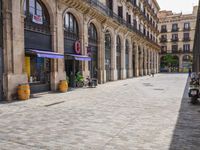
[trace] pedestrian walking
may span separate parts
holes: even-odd
[[[152,68],[151,73],[152,77],[154,77],[154,70]]]
[[[190,67],[188,73],[190,78],[191,78],[191,74],[192,72]]]

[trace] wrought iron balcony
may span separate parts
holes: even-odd
[[[183,40],[185,42],[191,41],[191,38],[189,37],[184,37]]]
[[[191,54],[193,52],[189,49],[187,50],[183,50],[183,53]]]
[[[172,28],[171,32],[178,32],[179,30],[179,28]]]
[[[87,2],[94,7],[96,7],[96,8],[101,10],[102,12],[103,13],[108,16],[115,20],[119,23],[125,26],[130,30],[134,32],[143,37],[144,37],[143,33],[139,30],[138,31],[137,26],[133,25],[136,23],[131,23],[131,24],[129,23],[124,19],[120,17],[119,16],[119,15],[114,12],[105,5],[98,0],[86,0],[86,2]],[[156,42],[151,39],[149,39],[149,38],[145,36],[145,37],[148,41],[157,45],[159,45]],[[134,0],[133,0],[128,1],[135,4]],[[138,6],[136,5],[136,7],[140,7]]]
[[[166,27],[165,29],[164,27],[163,30],[162,28],[160,32],[162,33],[166,33],[167,31]]]
[[[167,42],[167,38],[160,38],[160,43],[164,43]]]
[[[173,54],[177,54],[181,52],[182,51],[180,51],[177,49],[173,49],[172,52]]]
[[[184,26],[183,31],[190,31],[192,29],[190,27],[186,28]]]
[[[159,53],[163,54],[167,54],[167,51],[161,50],[161,52]]]
[[[172,37],[171,42],[178,42],[179,40],[179,38],[173,38]]]

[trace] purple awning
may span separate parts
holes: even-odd
[[[76,59],[74,60],[83,61],[91,61],[91,57],[84,55],[68,54],[65,55],[72,56]]]
[[[28,52],[35,54],[39,57],[46,58],[57,59],[61,59],[59,58],[63,59],[64,57],[64,55],[59,53],[48,51],[34,50],[28,50]]]

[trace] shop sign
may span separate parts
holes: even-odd
[[[81,45],[80,41],[76,41],[75,44],[74,48],[75,46],[75,50],[76,54],[80,54],[81,52]]]
[[[32,21],[37,24],[43,24],[43,20],[42,16],[37,15],[33,15]]]

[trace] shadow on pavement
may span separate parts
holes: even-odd
[[[171,143],[170,148],[170,150],[200,150],[200,105],[193,105],[189,103],[188,91],[189,83],[190,82],[187,82],[182,99],[181,106],[179,111],[179,115],[177,120],[176,127],[175,127]]]

